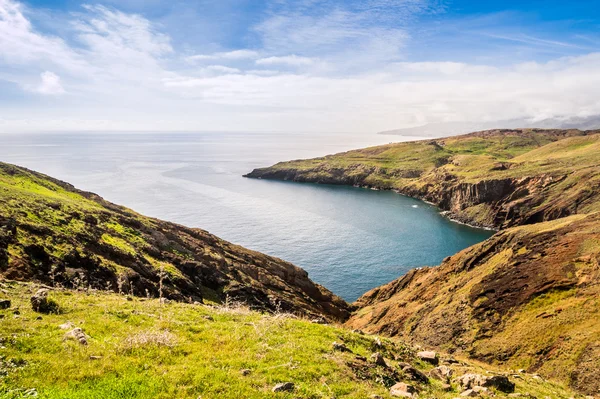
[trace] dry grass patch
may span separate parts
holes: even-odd
[[[126,352],[130,352],[136,349],[150,347],[167,347],[172,348],[176,346],[178,342],[178,339],[176,335],[166,330],[158,331],[149,330],[134,334],[129,336],[123,341],[122,350]]]

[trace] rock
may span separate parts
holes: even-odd
[[[453,371],[450,367],[441,365],[443,366],[440,366],[436,367],[429,372],[429,376],[444,382],[448,382],[452,376],[453,375]]]
[[[488,376],[484,376],[477,374],[473,374],[469,373],[459,377],[457,381],[463,389],[470,389],[476,386],[494,388],[505,393],[510,393],[514,392],[515,384],[508,379],[508,377],[501,375]]]
[[[364,332],[363,331],[359,329],[355,329],[354,331],[353,329],[353,332],[358,334],[360,335],[364,335]]]
[[[66,323],[59,325],[59,328],[65,330],[71,329],[75,327],[75,326],[72,322],[68,321]]]
[[[274,386],[272,390],[274,392],[287,392],[292,391],[295,389],[295,385],[291,382],[287,382],[283,383],[279,383]]]
[[[77,341],[81,344],[83,345],[87,345],[88,344],[86,335],[84,334],[82,329],[80,328],[74,328],[74,329],[66,333],[63,339],[64,340],[73,340]]]
[[[361,361],[366,361],[367,359],[367,358],[363,356],[358,355],[354,357],[356,358],[354,359]]]
[[[485,395],[489,394],[489,389],[485,387],[477,386],[473,387],[472,390],[476,392],[481,395],[481,394],[485,394]]]
[[[332,346],[333,348],[333,350],[344,352],[353,352],[343,343],[333,342]]]
[[[437,353],[433,351],[422,351],[417,353],[417,357],[423,361],[427,362],[434,365],[438,365],[439,361],[439,359]]]
[[[251,374],[251,370],[249,369],[243,369],[239,371],[242,376],[249,376],[247,375]]]
[[[398,364],[398,365],[406,377],[413,381],[416,381],[422,383],[428,383],[429,381],[428,377],[423,373],[411,365],[407,363],[402,362]]]
[[[209,315],[202,316],[203,319],[210,321],[214,321],[214,318],[213,317]]]
[[[7,309],[11,307],[11,301],[9,300],[0,300],[0,309]]]
[[[452,390],[452,385],[448,384],[449,383],[444,383],[443,385],[442,383],[441,389],[444,391],[448,392]]]
[[[98,360],[102,359],[102,356],[100,356],[90,355],[89,358],[91,360]]]
[[[41,317],[43,316],[37,316],[35,320],[39,321],[44,319]]]
[[[387,363],[385,361],[384,357],[378,352],[374,353],[370,356],[371,361],[373,361],[376,365],[384,367],[388,367]]]
[[[127,301],[133,301],[133,298],[131,296],[127,295],[126,298]]]
[[[469,389],[464,391],[459,395],[462,397],[475,397],[479,396],[479,393],[472,389]]]
[[[324,318],[320,317],[321,318],[316,318],[311,320],[312,323],[319,324],[327,324],[327,322]]]
[[[390,388],[390,395],[396,397],[404,397],[413,398],[415,395],[417,391],[415,387],[411,385],[404,383],[398,383],[396,384]]]
[[[377,336],[374,340],[374,345],[379,348],[383,347],[383,345],[381,341]]]
[[[56,303],[48,299],[48,294],[49,290],[45,288],[41,288],[30,298],[32,309],[35,311],[43,313],[49,313],[58,311]]]
[[[480,386],[485,387],[492,387],[502,392],[509,393],[514,392],[515,388],[515,384],[508,379],[508,377],[501,375],[494,375],[496,376],[486,377],[486,381],[480,384]]]

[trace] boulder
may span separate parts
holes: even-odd
[[[68,330],[74,328],[75,326],[71,321],[67,321],[67,322],[60,325],[59,326],[60,329],[64,330]]]
[[[396,384],[390,388],[390,395],[396,397],[402,397],[413,398],[417,392],[416,388],[414,386],[404,383],[398,383]]]
[[[489,388],[494,388],[505,393],[513,393],[516,385],[508,379],[508,377],[502,375],[486,376],[468,373],[462,376],[457,379],[458,384],[464,389],[471,389],[477,386]]]
[[[388,366],[383,356],[378,352],[374,353],[373,353],[370,358],[376,365],[386,367]]]
[[[333,348],[333,350],[344,352],[353,352],[343,343],[333,342],[332,346]]]
[[[437,366],[439,363],[439,358],[437,353],[433,351],[421,351],[417,353],[417,357],[423,361],[424,361]]]
[[[83,345],[87,345],[88,343],[86,335],[84,334],[82,329],[80,328],[74,328],[74,329],[66,333],[63,339],[64,340],[73,340],[77,341],[81,344]]]
[[[428,377],[423,373],[411,365],[407,363],[399,363],[399,366],[406,377],[411,380],[414,381],[422,383],[428,383],[429,381]]]
[[[287,392],[292,391],[295,389],[295,385],[291,382],[286,382],[282,383],[279,383],[274,386],[272,390],[274,392]]]
[[[48,289],[43,288],[40,289],[30,298],[32,309],[37,312],[44,313],[50,313],[58,311],[57,303],[48,298]]]
[[[450,367],[441,365],[443,366],[440,366],[436,367],[429,372],[429,376],[438,380],[445,382],[449,382],[453,374],[453,370]]]

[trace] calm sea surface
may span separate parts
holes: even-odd
[[[415,267],[438,264],[443,258],[490,236],[490,232],[453,223],[440,216],[436,207],[392,193],[357,188],[246,179],[241,176],[257,167],[268,166],[278,161],[311,157],[389,142],[389,137],[373,135],[323,134],[223,134],[199,133],[57,134],[40,134],[0,135],[0,161],[21,165],[69,182],[81,189],[95,192],[109,200],[126,206],[144,214],[207,230],[227,240],[289,261],[307,270],[311,278],[351,302],[371,288],[395,279]]]

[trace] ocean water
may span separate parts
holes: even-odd
[[[331,134],[137,133],[118,134],[82,133],[53,134],[0,135],[0,161],[21,165],[69,182],[81,189],[94,192],[109,200],[147,215],[206,230],[227,240],[289,261],[307,270],[311,278],[351,302],[370,289],[399,277],[414,267],[439,264],[442,259],[490,236],[491,232],[454,223],[440,216],[437,207],[390,192],[347,187],[247,179],[241,176],[257,167],[268,166],[278,161],[312,157],[389,142],[389,137],[373,135]]]

